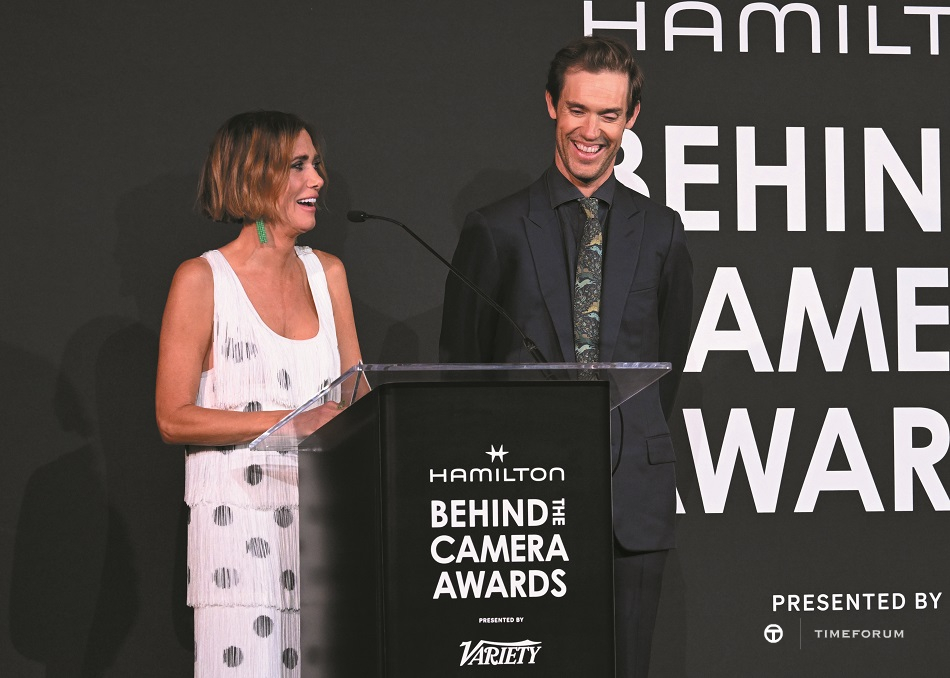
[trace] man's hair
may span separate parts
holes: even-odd
[[[322,158],[319,139],[312,126],[294,114],[272,111],[255,111],[236,115],[225,122],[217,131],[211,143],[198,185],[197,209],[212,220],[226,222],[251,222],[261,219],[271,222],[277,215],[278,203],[289,175],[294,143],[302,130],[308,133],[318,154]],[[325,165],[321,162],[318,169],[320,176],[327,180]]]
[[[584,37],[573,41],[559,51],[550,64],[546,88],[551,97],[552,103],[557,107],[564,85],[565,73],[583,70],[590,73],[617,72],[626,75],[628,79],[628,100],[625,114],[628,120],[632,115],[635,107],[639,102],[644,79],[642,72],[626,43],[617,39],[606,37]]]

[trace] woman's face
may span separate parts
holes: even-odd
[[[318,168],[322,162],[307,131],[302,129],[295,142],[292,155],[290,172],[279,205],[282,222],[296,231],[303,232],[311,230],[315,224],[316,205],[320,190],[325,182],[318,172]]]

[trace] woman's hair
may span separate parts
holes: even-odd
[[[217,131],[211,143],[198,185],[197,209],[214,221],[247,223],[262,219],[269,222],[276,217],[278,201],[289,174],[294,144],[301,130],[308,133],[320,158],[323,154],[317,135],[311,125],[294,114],[272,111],[255,111],[236,115],[225,122]],[[325,165],[321,163],[317,168],[320,176],[327,180]]]

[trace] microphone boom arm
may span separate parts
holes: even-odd
[[[504,318],[517,330],[521,337],[523,346],[538,363],[544,363],[548,362],[534,341],[530,339],[520,327],[498,303],[489,296],[406,225],[394,219],[383,216],[368,214],[362,211],[355,210],[347,212],[347,219],[352,222],[359,223],[371,219],[385,221],[397,225],[407,233],[448,268],[453,274]]]

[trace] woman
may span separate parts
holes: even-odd
[[[297,474],[295,455],[250,451],[247,444],[361,358],[343,264],[331,255],[294,244],[298,236],[314,229],[318,198],[327,178],[314,130],[297,116],[278,112],[252,112],[234,116],[220,128],[212,142],[199,184],[198,206],[211,220],[242,223],[237,237],[223,247],[182,263],[174,276],[162,322],[156,396],[157,422],[166,443],[187,444],[185,499],[190,508],[188,559],[188,604],[195,608],[195,676],[296,676],[300,670]],[[341,404],[327,403],[312,413],[314,429],[338,414]]]

